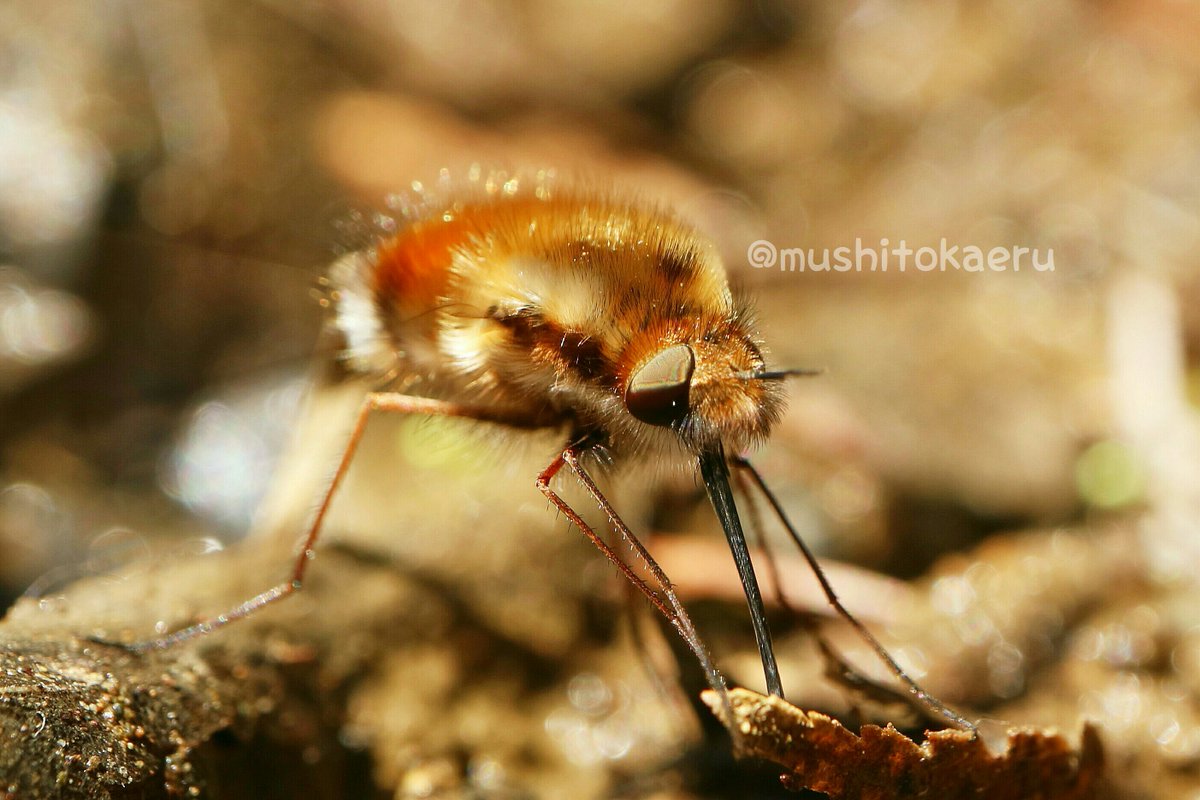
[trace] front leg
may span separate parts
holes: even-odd
[[[537,478],[537,487],[604,555],[654,606],[672,625],[699,661],[712,688],[728,703],[726,683],[715,667],[688,614],[666,574],[617,513],[579,461],[580,451],[572,445],[563,450]],[[607,542],[549,485],[564,466],[569,467],[591,498],[605,514],[614,528],[644,564],[659,589],[654,589],[623,561]]]

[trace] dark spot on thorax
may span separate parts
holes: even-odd
[[[599,340],[577,331],[565,330],[549,320],[536,308],[525,307],[506,313],[494,308],[489,310],[489,316],[510,332],[514,344],[527,349],[536,357],[560,361],[585,380],[593,381],[609,374],[610,366]]]
[[[690,251],[669,251],[662,254],[657,261],[661,274],[666,281],[673,284],[691,277],[695,269],[695,255]]]
[[[576,331],[567,331],[562,334],[560,341],[561,351],[566,362],[585,380],[594,380],[605,376],[609,371],[609,365],[599,341]]]
[[[502,309],[493,305],[487,310],[487,316],[509,331],[512,336],[514,343],[527,347],[532,347],[538,339],[541,332],[550,327],[541,311],[535,308],[527,306],[515,309]]]

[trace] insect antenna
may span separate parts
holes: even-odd
[[[743,380],[781,380],[788,377],[811,377],[825,374],[826,370],[822,368],[797,368],[795,369],[776,370],[770,371],[764,370],[739,373],[737,377]]]
[[[909,676],[868,629],[843,606],[815,556],[793,525],[776,496],[769,488],[756,468],[745,457],[737,456],[731,459],[734,466],[749,475],[752,482],[768,502],[800,551],[817,579],[829,603],[842,618],[846,620],[906,687],[910,695],[919,703],[958,727],[977,734],[976,726],[926,691]]]

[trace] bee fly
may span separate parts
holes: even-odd
[[[325,518],[373,412],[469,418],[524,429],[562,429],[564,446],[536,478],[536,486],[670,622],[699,661],[714,689],[725,698],[725,685],[667,576],[602,493],[587,470],[589,455],[616,462],[635,457],[688,457],[695,463],[728,541],[744,589],[770,695],[784,696],[761,595],[730,485],[730,466],[746,471],[798,542],[799,538],[757,472],[740,454],[765,439],[783,411],[782,378],[813,371],[769,369],[747,306],[733,295],[714,245],[672,214],[605,194],[490,176],[473,182],[455,198],[401,195],[396,226],[367,248],[342,256],[330,269],[332,320],[343,341],[342,366],[353,374],[377,378],[382,389],[366,395],[341,458],[310,523],[289,579],[216,617],[130,647],[135,650],[161,649],[219,628],[299,590]],[[555,491],[555,478],[566,468],[644,565],[645,579]],[[851,622],[919,700],[958,724],[967,723],[921,690],[839,603],[808,550],[800,543],[836,610]]]

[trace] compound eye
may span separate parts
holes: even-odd
[[[626,406],[634,417],[650,425],[667,426],[683,418],[689,410],[690,383],[695,365],[694,355],[690,347],[680,343],[664,349],[639,368],[629,380],[624,398]]]

